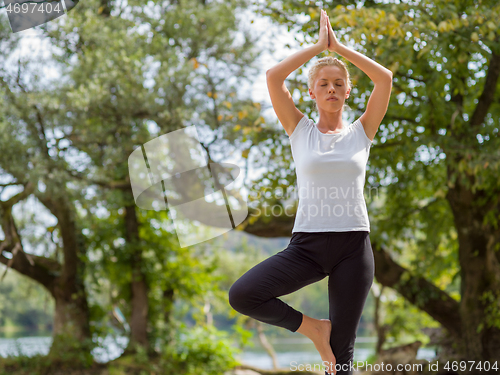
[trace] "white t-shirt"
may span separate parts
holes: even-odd
[[[365,200],[363,192],[365,181],[366,167],[372,142],[365,133],[362,123],[358,119],[345,128],[339,134],[324,134],[317,128],[315,123],[305,114],[289,137],[296,170],[299,203],[292,232],[366,231],[370,232],[370,224]]]

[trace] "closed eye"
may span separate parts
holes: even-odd
[[[341,87],[343,85],[335,85]],[[328,85],[321,85],[323,87]]]

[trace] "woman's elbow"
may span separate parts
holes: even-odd
[[[266,71],[266,77],[268,77],[277,78],[282,76],[281,72],[279,71],[280,70],[275,68],[277,67],[272,67]]]
[[[387,70],[387,74],[390,81],[392,82],[393,78],[393,74],[391,70],[387,69],[385,70]]]
[[[266,78],[269,78],[273,73],[273,69],[271,68],[267,70],[266,73]]]

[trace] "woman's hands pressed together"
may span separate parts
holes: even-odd
[[[337,39],[330,23],[330,21],[327,15],[325,14],[327,19],[328,29],[328,35],[329,39],[328,50],[331,52],[336,52],[337,47],[340,45],[340,44]]]
[[[320,23],[319,36],[318,42],[316,44],[320,46],[324,50],[329,49],[327,50],[331,52],[335,52],[337,48],[340,44],[337,39],[333,30],[328,16],[325,10],[321,9]]]
[[[320,45],[323,51],[329,48],[329,38],[328,21],[328,17],[326,13],[327,12],[322,9],[321,10],[320,22],[319,37],[318,42],[315,44]]]

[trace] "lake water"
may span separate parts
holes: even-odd
[[[321,363],[321,359],[313,344],[306,338],[297,338],[269,339],[276,352],[279,367],[290,368],[292,361],[297,365]],[[52,342],[52,337],[48,336],[42,336],[40,337],[0,338],[0,356],[5,357],[8,355],[19,355],[20,353],[30,356],[37,354],[47,354]],[[94,349],[93,354],[96,361],[101,362],[106,362],[116,358],[122,353],[128,342],[127,337],[117,337],[116,339],[109,337],[103,341],[104,348],[98,348]],[[239,358],[242,362],[255,367],[265,369],[272,369],[272,360],[257,341],[254,347],[247,349]],[[377,338],[368,337],[356,337],[355,361],[365,361],[372,352]],[[416,358],[430,360],[435,356],[435,351],[431,349],[421,348]]]

